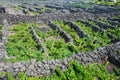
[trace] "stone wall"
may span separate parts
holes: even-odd
[[[0,63],[4,57],[5,58],[7,53],[6,48],[6,46],[5,46],[8,40],[7,39],[8,30],[7,30],[9,25],[10,24],[8,24],[6,19],[4,19],[3,22],[4,26],[3,24],[2,31],[2,42],[0,44]]]
[[[64,31],[58,26],[53,23],[51,22],[53,21],[49,21],[48,27],[49,26],[53,29],[59,32],[61,36],[62,37],[63,37],[66,42],[73,42],[73,38],[71,38],[71,36]]]
[[[105,25],[105,24],[102,24],[102,23],[98,24],[97,21],[95,21],[95,19],[94,20],[92,19],[92,21],[95,21],[95,23],[97,23],[97,24],[102,27],[98,27],[94,25],[87,21],[87,20],[81,20],[80,18],[78,21],[84,24],[86,24],[87,26],[91,27],[92,30],[96,32],[102,32],[102,33],[107,32],[106,29],[108,29],[110,27]],[[108,37],[113,41],[115,40],[115,35],[112,34],[111,33],[107,33]],[[91,20],[91,19],[88,19],[88,20]],[[114,27],[112,27],[114,29]],[[100,24],[101,24],[101,25]]]
[[[89,22],[84,20],[80,20],[82,19],[78,20],[80,22],[86,25],[88,26],[86,27],[91,27],[92,30],[96,32],[102,31],[102,29],[95,26]]]
[[[110,46],[103,47],[98,49],[91,52],[83,53],[74,54],[70,57],[63,60],[59,59],[55,59],[51,60],[48,61],[44,60],[40,62],[33,59],[29,61],[17,62],[11,63],[13,62],[7,62],[1,61],[0,63],[0,72],[10,72],[14,75],[17,75],[17,73],[22,72],[27,72],[27,75],[30,76],[44,76],[51,75],[55,70],[56,66],[59,66],[62,71],[66,70],[68,67],[68,63],[72,60],[79,60],[77,61],[81,64],[89,65],[88,64],[96,62],[101,63],[105,62],[104,61],[108,60],[114,64],[117,64],[115,65],[120,66],[120,55],[118,54],[118,50],[120,50],[120,42],[117,42],[117,43],[109,45]],[[5,45],[7,41],[7,29],[8,25],[6,21],[6,20],[3,19],[6,18],[9,24],[12,24],[20,22],[33,22],[40,21],[48,23],[50,19],[51,20],[60,20],[67,21],[83,19],[91,18],[91,17],[95,19],[95,18],[99,18],[102,14],[94,14],[94,15],[90,13],[88,16],[88,13],[83,14],[81,13],[78,13],[74,14],[44,14],[37,16],[25,16],[15,15],[17,16],[6,14],[0,14],[0,23],[4,24],[3,30],[2,43],[0,43],[0,56],[3,55],[2,59],[1,57],[0,59],[2,60],[4,57],[6,53],[6,50]],[[50,26],[57,27],[53,25],[55,24],[49,23]],[[114,14],[106,14],[102,16],[105,16],[112,15]],[[4,22],[2,21],[4,20]]]
[[[0,6],[0,13],[6,13],[5,9],[7,8]]]
[[[77,61],[81,64],[87,65],[91,63],[96,63],[94,62],[102,63],[107,60],[109,60],[109,61],[114,63],[114,62],[118,65],[116,66],[120,66],[120,55],[117,54],[117,51],[120,50],[120,42],[116,42],[118,43],[112,44],[111,45],[101,48],[100,48],[91,52],[83,53],[74,54],[70,57],[63,60],[59,59],[55,59],[47,61],[44,60],[40,62],[35,60],[36,59],[33,59],[30,61],[17,62],[13,63],[9,62],[1,62],[0,65],[0,73],[1,71],[6,72],[10,72],[14,75],[17,75],[18,72],[27,72],[27,75],[30,76],[44,76],[51,75],[55,70],[56,66],[59,66],[62,71],[66,70],[68,67],[68,65],[69,61],[74,60],[79,60]]]
[[[106,29],[110,28],[111,29],[115,29],[115,27],[104,23],[99,21],[90,19],[92,21],[95,23],[99,26],[100,26],[100,28]]]
[[[78,35],[80,38],[87,37],[89,36],[85,33],[85,32],[81,30],[79,26],[76,25],[72,22],[66,22],[66,24],[67,24],[76,31]]]
[[[44,53],[48,51],[47,50],[46,46],[43,46],[43,43],[39,36],[37,34],[34,28],[32,26],[31,28],[31,32],[33,35],[33,36],[39,45],[41,49],[42,48]]]
[[[55,14],[51,13],[41,14],[37,16],[31,16],[23,15],[19,15],[5,14],[0,14],[0,23],[3,23],[2,19],[3,20],[5,17],[7,19],[9,24],[13,24],[21,22],[39,22],[48,23],[50,19],[51,20],[55,20],[70,21],[82,19],[96,19],[100,17],[110,17],[116,15],[120,15],[120,12],[114,13],[116,12],[111,13],[113,12],[107,14],[105,13],[98,13],[100,14],[95,13],[91,13],[83,11],[76,13],[65,13],[67,14],[63,13],[58,13],[60,14],[56,13],[53,13]]]

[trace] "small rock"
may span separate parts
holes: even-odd
[[[49,70],[50,68],[48,64],[45,64],[44,67],[45,70]]]
[[[0,63],[0,68],[3,68],[5,65],[5,63]]]
[[[35,69],[34,65],[29,65],[29,69],[34,70]]]
[[[3,71],[3,68],[0,68],[0,72]]]
[[[20,70],[17,68],[16,67],[15,72],[18,72]]]
[[[22,72],[26,70],[25,66],[24,66],[20,68],[21,73]]]
[[[36,59],[31,59],[30,63],[31,61],[31,64],[36,64]]]
[[[19,62],[15,63],[13,63],[13,68],[17,68],[22,67],[22,64]]]

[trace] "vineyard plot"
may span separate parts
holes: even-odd
[[[75,50],[73,50],[71,49],[76,47],[73,44],[65,42],[64,38],[62,38],[59,32],[50,28],[49,26],[45,27],[47,25],[44,25],[43,29],[40,25],[40,28],[39,25],[35,24],[28,23],[30,24],[25,23],[21,23],[21,24],[16,25],[9,29],[10,32],[15,33],[13,34],[8,36],[8,43],[6,44],[7,48],[8,55],[13,56],[14,56],[17,58],[11,61],[19,61],[34,59],[34,58],[38,60],[48,59],[52,59],[63,58],[68,57],[74,53],[76,53]],[[35,37],[33,32],[35,32],[42,42],[42,44],[39,44],[37,39]],[[43,50],[43,47],[46,47],[47,51],[46,49],[47,52],[44,52]],[[31,30],[31,25],[32,27],[34,31]]]
[[[53,59],[60,58],[64,58],[69,56],[74,53],[74,52],[69,49],[70,45],[72,48],[72,44],[68,42],[69,43],[65,42],[64,38],[62,38],[62,37],[58,31],[54,30],[51,28],[49,30],[45,32],[40,30],[41,29],[36,29],[36,31],[38,35],[42,40],[44,44],[47,48],[47,52],[48,50],[47,54],[48,54],[50,58],[55,58]]]
[[[110,38],[114,40],[118,38],[119,38],[120,34],[120,26],[118,22],[111,21],[109,20],[103,19],[98,22],[102,22],[101,23],[103,27],[106,27],[106,29],[104,29],[100,26],[96,25],[98,24],[95,22],[90,22],[96,26],[99,26],[97,27],[101,28],[105,31],[106,35],[107,33],[109,37],[109,35],[113,36]],[[112,26],[112,29],[111,27],[107,27],[110,26]],[[104,24],[102,24],[103,23],[104,21]],[[108,26],[106,26],[107,24]]]
[[[16,59],[12,61],[27,60],[28,60],[32,58],[41,59],[41,54],[42,50],[37,48],[39,47],[37,46],[39,46],[36,41],[35,39],[34,41],[33,35],[31,33],[30,26],[34,24],[32,24],[22,23],[14,26],[10,29],[9,30],[9,31],[15,33],[12,35],[8,36],[8,44],[7,42],[6,46],[7,49],[8,55],[13,56],[17,57],[16,58]]]
[[[93,21],[90,20],[86,21],[79,20],[79,21],[70,22],[79,29],[78,31],[75,29],[71,27],[71,25],[66,22],[62,21],[53,21],[52,26],[53,24],[54,28],[51,27],[51,25],[45,25],[47,24],[39,25],[34,23],[34,24],[31,23],[27,24],[23,23],[16,25],[8,31],[14,32],[14,34],[9,36],[8,38],[7,49],[8,55],[15,56],[16,56],[16,59],[12,61],[30,60],[31,58],[39,60],[47,59],[45,60],[56,59],[63,59],[69,57],[73,54],[75,54],[81,52],[88,52],[110,44],[112,42],[113,38],[115,38],[114,40],[118,38],[120,34],[119,32],[120,27],[119,26],[115,26],[114,29],[106,28],[107,29],[102,28]],[[68,39],[73,39],[73,42],[67,42],[65,36],[61,35],[61,30],[62,32],[62,33],[66,34],[66,37],[70,38]],[[82,33],[83,37],[80,37],[78,33]],[[111,35],[115,37],[110,38]],[[57,26],[57,29],[54,27]],[[108,24],[107,22],[106,24]]]
[[[34,2],[35,0],[32,1],[32,3],[22,2],[19,3],[15,2],[15,6],[10,4],[15,1],[8,1],[9,4],[5,5],[7,7],[1,6],[1,10],[4,9],[5,13],[0,13],[0,80],[58,80],[120,80],[120,8],[117,2],[114,4],[110,2],[109,6],[102,0],[102,2],[95,2],[98,4],[90,3],[85,3],[79,0],[65,0],[61,1],[50,0],[46,0]]]

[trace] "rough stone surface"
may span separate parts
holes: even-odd
[[[112,44],[111,45],[101,48],[100,48],[91,52],[83,53],[74,54],[70,57],[63,60],[59,59],[55,59],[48,61],[44,60],[41,62],[39,62],[34,59],[31,60],[27,62],[17,62],[13,63],[9,62],[10,63],[6,62],[1,62],[0,65],[0,71],[10,72],[14,73],[12,74],[14,75],[20,72],[27,72],[27,75],[30,76],[44,76],[51,75],[55,70],[57,65],[58,66],[59,66],[62,71],[66,70],[68,67],[68,62],[72,60],[79,60],[77,61],[81,64],[87,65],[91,63],[97,62],[101,63],[103,61],[109,60],[111,62],[116,63],[117,61],[117,64],[115,65],[120,66],[120,56],[117,52],[119,49],[120,51],[120,42],[116,42],[118,43]]]
[[[6,19],[4,19],[3,22],[4,26],[3,24],[2,31],[2,42],[0,44],[0,62],[2,58],[6,57],[7,53],[6,48],[6,46],[5,46],[8,40],[7,39],[8,30],[7,30],[9,26],[9,25]]]
[[[63,38],[64,38],[66,42],[73,42],[73,40],[69,34],[68,34],[64,31],[58,26],[52,23],[52,21],[50,21],[48,25],[49,26],[53,29],[58,31]]]
[[[98,49],[90,52],[84,53],[73,54],[72,56],[68,58],[63,60],[59,59],[55,59],[48,61],[44,60],[41,62],[36,61],[35,59],[29,60],[31,61],[17,62],[11,63],[13,62],[7,62],[1,61],[0,64],[0,71],[6,72],[10,72],[14,75],[15,75],[20,72],[27,72],[27,75],[30,76],[44,76],[51,75],[55,70],[58,65],[61,69],[63,71],[67,69],[68,69],[68,62],[72,60],[79,60],[77,61],[81,64],[87,65],[91,63],[97,62],[99,63],[103,61],[109,60],[111,62],[115,64],[115,62],[117,66],[120,66],[120,55],[116,53],[120,50],[120,42],[116,42],[116,43]],[[70,14],[62,15],[64,14],[54,15],[50,15],[46,16],[45,14],[38,16],[40,17],[36,16],[27,17],[25,16],[17,16],[5,14],[1,16],[1,14],[0,13],[1,19],[4,17],[8,19],[8,23],[14,23],[27,21],[31,20],[36,21],[40,19],[45,20],[49,18],[52,19],[61,20],[61,19],[65,21],[66,20],[71,19],[77,17],[79,20],[81,14],[72,15]],[[6,53],[5,45],[7,41],[7,30],[6,30],[8,26],[5,25],[8,25],[5,20],[4,22],[1,23],[4,23],[2,42],[0,45],[0,50],[1,50],[0,54],[3,54],[3,58],[2,56],[3,59]],[[53,27],[55,30],[57,27],[57,30],[61,31],[61,34],[67,35],[67,39],[69,39],[68,41],[71,41],[69,36],[58,27],[51,23],[48,24]],[[35,32],[33,28],[31,28],[34,34],[36,38]],[[93,29],[100,30],[98,29],[93,27],[92,25]],[[62,17],[66,16],[65,17],[65,18]],[[43,16],[45,17],[42,17]],[[71,15],[71,18],[70,17]]]
[[[111,12],[106,14],[104,13],[99,13],[101,14],[97,13],[98,14],[94,13],[90,13],[85,11],[80,11],[82,12],[74,13],[66,13],[68,14],[60,13],[56,13],[54,14],[50,13],[46,14],[48,13],[44,14],[41,14],[37,16],[32,16],[20,15],[6,14],[0,14],[1,20],[0,18],[0,23],[3,23],[3,19],[6,18],[7,19],[9,24],[13,24],[21,22],[36,22],[40,20],[41,21],[45,23],[48,23],[50,19],[51,20],[57,20],[66,21],[70,21],[82,19],[92,19],[90,18],[95,19],[96,19],[100,17],[108,17],[116,15],[120,15],[120,12],[115,13],[117,12]]]
[[[76,31],[80,38],[87,37],[88,37],[86,33],[80,29],[80,27],[71,22],[66,22],[67,24],[71,26],[71,28],[72,28]]]
[[[31,31],[35,39],[35,41],[36,39],[38,43],[41,48],[43,48],[43,52],[47,52],[46,46],[42,46],[43,44],[42,40],[40,38],[37,34],[33,27],[31,27]]]

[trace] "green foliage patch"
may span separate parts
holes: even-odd
[[[34,24],[32,24],[28,23],[30,24],[24,23],[19,24],[14,26],[12,26],[14,27],[9,30],[14,32],[14,35],[10,35],[8,38],[8,42],[9,41],[6,45],[6,50],[7,48],[8,55],[12,56],[16,56],[16,59],[17,61],[22,60],[28,60],[32,58],[36,58],[40,60],[41,58],[41,54],[42,50],[40,49],[39,51],[38,46],[39,46],[35,40],[33,39],[33,35],[31,33],[30,28],[32,25],[36,25]]]
[[[117,2],[112,1],[114,0],[109,1],[111,0],[96,0],[96,4],[109,5],[113,5],[117,6],[118,5],[119,7],[120,3],[120,0],[116,0]]]
[[[73,38],[73,43],[69,42],[65,42],[65,40],[61,37],[59,32],[55,30],[51,29],[50,29],[46,31],[42,31],[39,26],[38,24],[32,23],[21,23],[16,25],[12,27],[9,31],[13,32],[14,34],[9,36],[8,38],[7,49],[8,55],[12,56],[16,56],[16,59],[11,60],[14,61],[18,61],[29,60],[33,58],[39,60],[39,61],[45,59],[45,60],[56,59],[63,59],[67,57],[69,57],[73,54],[81,52],[88,52],[99,48],[103,46],[106,46],[111,43],[111,39],[108,36],[106,32],[96,32],[93,30],[88,26],[80,22],[73,22],[80,27],[80,29],[84,31],[89,37],[80,38],[75,30],[73,29],[68,25],[61,21],[53,21],[56,25],[60,26],[62,30],[63,30]],[[34,38],[32,33],[31,32],[30,27],[33,26],[43,43],[42,46],[46,46],[47,50],[47,52],[43,52],[43,50]],[[119,30],[119,26],[114,30],[110,30],[108,29],[109,32],[116,35],[117,36],[119,36],[120,32]],[[12,61],[8,59],[6,59],[9,61]]]
[[[105,46],[109,44],[110,44],[111,40],[107,35],[107,33],[105,32],[96,32],[92,30],[93,29],[88,26],[80,22],[74,22],[86,33],[87,33],[92,40],[97,40],[100,45],[101,46]]]

